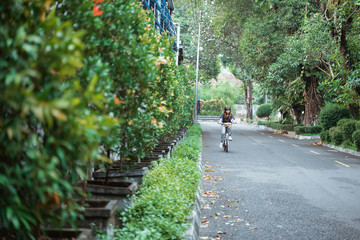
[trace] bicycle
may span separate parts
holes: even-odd
[[[229,141],[230,143],[228,129],[230,128],[232,124],[230,123],[225,123],[223,124],[225,127],[225,138],[223,142],[223,148],[224,152],[228,152],[229,148]]]

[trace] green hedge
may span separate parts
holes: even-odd
[[[260,120],[256,123],[259,125],[266,125],[267,123],[267,121],[262,121]]]
[[[178,145],[171,158],[164,158],[157,162],[153,163],[149,172],[144,177],[143,183],[140,188],[138,195],[133,198],[134,203],[122,214],[122,218],[124,227],[115,231],[115,239],[181,239],[188,226],[187,220],[192,211],[196,193],[201,178],[201,174],[197,166],[201,149],[201,129],[198,124],[193,126],[188,130],[186,138]]]
[[[279,130],[294,131],[294,128],[298,126],[302,126],[301,125],[293,124],[284,124],[272,122],[268,122],[267,121],[266,126],[274,129]]]
[[[347,121],[340,126],[340,128],[342,132],[344,140],[348,140],[352,141],[352,137],[353,133],[357,130],[357,127],[358,121],[354,120],[351,120]]]
[[[315,134],[319,133],[319,135],[322,131],[324,129],[320,126],[298,126],[294,128],[294,131],[298,134],[307,134],[305,133],[311,134]]]
[[[272,104],[268,103],[260,105],[256,112],[256,115],[260,118],[269,118],[270,114],[271,116],[272,110]]]
[[[339,120],[346,118],[350,118],[351,116],[350,112],[346,107],[334,104],[329,104],[331,105],[327,105],[321,109],[319,116],[319,119],[321,124],[324,128],[326,130],[330,129],[332,127],[336,126]]]
[[[360,151],[360,130],[358,130],[354,132],[352,136],[353,141],[357,151]]]
[[[326,142],[331,142],[330,133],[329,135],[329,130],[323,130],[320,134],[321,141]]]
[[[339,127],[333,127],[329,129],[329,134],[332,142],[336,145],[340,145],[343,141],[344,140],[342,131],[341,130]]]

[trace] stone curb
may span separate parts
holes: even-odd
[[[323,146],[333,149],[337,150],[337,151],[345,153],[356,156],[360,157],[360,152],[355,151],[350,149],[347,149],[332,145],[325,143],[323,143]]]
[[[321,139],[320,136],[317,135],[313,136],[306,136],[296,135],[292,138],[300,140],[319,140]],[[263,125],[256,125],[256,127],[262,129],[274,132],[278,131],[278,130],[270,128],[271,127],[267,127]],[[286,137],[293,137],[289,135],[289,136]]]
[[[191,215],[188,220],[189,220],[190,226],[185,232],[183,237],[182,240],[198,240],[199,238],[199,234],[201,223],[201,215],[200,217],[201,211],[201,180],[198,188],[195,199],[194,208]],[[201,173],[203,173],[202,162],[201,163],[202,157],[202,151],[199,155],[198,167]]]
[[[302,140],[319,140],[321,139],[320,136],[316,135],[312,136],[307,136],[295,135],[295,139]]]

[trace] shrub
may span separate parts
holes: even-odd
[[[217,116],[218,115],[220,116],[223,111],[226,104],[224,100],[222,99],[213,99],[206,101],[205,101],[201,99],[200,102],[201,114],[204,115],[213,115]],[[234,112],[233,109],[232,112]]]
[[[329,132],[331,140],[335,145],[340,145],[343,141],[343,135],[341,129],[338,127],[334,127],[330,128]]]
[[[260,125],[266,125],[267,121],[258,121],[257,124]]]
[[[354,132],[352,136],[352,141],[353,139],[354,144],[356,147],[357,151],[360,151],[360,130],[358,130]]]
[[[98,159],[98,140],[109,136],[111,132],[117,129],[117,122],[106,113],[102,113],[103,107],[100,103],[104,102],[104,95],[95,88],[97,75],[90,81],[83,83],[74,74],[84,69],[83,54],[85,47],[82,40],[84,33],[74,29],[72,22],[62,22],[60,18],[52,14],[47,15],[50,2],[39,1],[11,0],[0,2],[1,15],[0,38],[0,157],[0,228],[12,237],[8,239],[38,239],[41,232],[40,226],[50,224],[60,226],[66,221],[75,220],[79,206],[74,198],[79,197],[79,191],[73,186],[79,181],[85,178],[89,161]],[[87,107],[90,105],[100,111],[94,111]]]
[[[291,124],[284,124],[272,122],[268,122],[267,121],[266,126],[274,129],[279,130],[294,131],[294,129],[296,126],[300,126],[301,125]]]
[[[314,134],[321,133],[322,131],[322,127],[320,126],[296,126],[295,128],[294,126],[294,131],[298,134],[306,134],[306,133],[310,134]]]
[[[256,115],[260,118],[269,118],[270,114],[271,116],[272,109],[272,105],[268,103],[260,105],[256,112]]]
[[[327,105],[321,109],[319,116],[319,119],[321,124],[324,128],[326,130],[330,129],[332,127],[336,126],[339,120],[346,118],[350,118],[351,116],[350,112],[346,107],[334,104],[329,104],[331,105]]]
[[[357,123],[359,123],[355,120],[351,120],[344,122],[340,127],[343,134],[344,140],[348,140],[352,141],[352,134],[356,131]]]
[[[337,126],[340,127],[342,126],[346,123],[353,120],[354,119],[346,118],[345,119],[341,119],[337,122]]]
[[[323,130],[320,134],[321,141],[329,143],[330,141],[331,143],[330,133],[329,135],[329,130]]]
[[[201,174],[197,167],[197,163],[199,159],[199,154],[201,150],[201,130],[198,124],[190,128],[186,137],[179,145],[171,158],[161,159],[158,163],[154,162],[150,170],[145,176],[137,196],[133,198],[133,204],[122,214],[123,228],[115,231],[115,239],[137,239],[140,235],[142,239],[182,239],[183,234],[188,226],[187,220],[192,210],[196,192],[201,179]],[[194,151],[185,150],[187,157],[182,157],[182,151],[193,147]]]

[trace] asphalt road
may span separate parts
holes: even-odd
[[[338,152],[322,146],[314,146],[310,140],[296,140],[244,124],[238,124],[233,127],[233,138],[228,153],[223,152],[219,147],[220,135],[220,126],[215,123],[201,123],[203,130],[203,152],[202,161],[204,169],[200,239],[240,239],[249,240],[296,239],[356,240],[360,240],[360,158]]]

